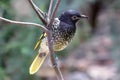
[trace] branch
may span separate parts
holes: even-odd
[[[54,51],[53,46],[52,35],[50,31],[47,32],[48,45],[49,49],[50,57],[52,64],[53,67],[56,73],[57,77],[58,80],[64,80],[63,76],[59,67],[54,56]]]
[[[48,29],[41,25],[36,23],[28,22],[23,22],[10,20],[2,17],[0,17],[0,21],[1,21],[12,24],[25,25],[31,25],[39,28],[46,32],[48,32]]]
[[[50,56],[52,64],[53,67],[56,73],[57,77],[58,80],[64,80],[63,76],[59,67],[54,57],[54,53],[53,44],[52,37],[52,33],[53,32],[49,31],[47,33],[48,44]],[[57,10],[60,3],[60,0],[57,0],[56,4],[52,13],[51,17],[50,22],[47,27],[49,28],[50,26],[51,28],[53,23]],[[52,3],[53,0],[51,0],[50,4],[51,2],[49,10],[51,9],[52,5],[53,1]],[[52,12],[49,12],[49,16],[50,14]]]
[[[50,3],[48,13],[48,17],[50,18],[52,11],[53,4],[53,0],[50,0]]]
[[[45,25],[47,25],[48,21],[47,22],[48,19],[47,14],[46,14],[36,6],[32,0],[28,0],[34,10],[37,14],[40,19],[43,23]]]
[[[51,22],[49,23],[53,23],[57,10],[61,0],[57,0],[56,4],[53,10],[51,17]]]
[[[29,22],[25,22],[15,21],[7,19],[0,17],[0,20],[5,22],[13,24],[26,25],[32,25],[42,29],[45,33],[46,31],[48,41],[48,45],[51,59],[52,64],[56,73],[58,80],[64,80],[64,79],[61,72],[59,67],[54,57],[53,40],[52,42],[52,32],[51,31],[47,29],[46,27],[51,27],[52,27],[52,26],[56,13],[61,0],[57,0],[57,1],[53,10],[53,12],[50,10],[52,10],[53,0],[51,0],[49,9],[47,17],[46,14],[35,5],[32,0],[28,0],[32,7],[34,9],[38,16],[46,26],[45,27],[43,26],[39,24]],[[48,19],[50,17],[50,22],[49,24]],[[51,15],[51,17],[49,16]]]

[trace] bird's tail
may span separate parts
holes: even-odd
[[[31,65],[29,69],[29,73],[32,74],[36,73],[42,65],[46,58],[48,54],[48,51],[44,52],[46,51],[42,52],[40,51],[35,58]]]

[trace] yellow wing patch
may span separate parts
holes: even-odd
[[[42,35],[41,35],[34,48],[34,50],[38,49],[39,45],[40,46],[42,39],[46,37],[47,35],[44,31]]]

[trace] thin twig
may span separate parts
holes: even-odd
[[[51,22],[49,23],[53,23],[57,10],[61,0],[57,0],[56,4],[51,15]]]
[[[48,29],[41,25],[36,23],[28,22],[15,21],[11,20],[1,17],[0,16],[0,21],[1,21],[12,24],[25,25],[31,25],[39,28],[46,32],[48,31]]]
[[[47,20],[49,20],[44,18],[47,18],[47,14],[46,14],[41,10],[34,4],[33,0],[28,0],[34,10],[40,19],[43,23],[45,25],[47,25]]]
[[[48,17],[50,18],[52,10],[53,4],[53,0],[50,0],[50,3],[48,13]]]

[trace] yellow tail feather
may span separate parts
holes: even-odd
[[[29,73],[32,74],[36,73],[42,65],[48,54],[49,53],[38,53],[31,65],[29,69]]]

